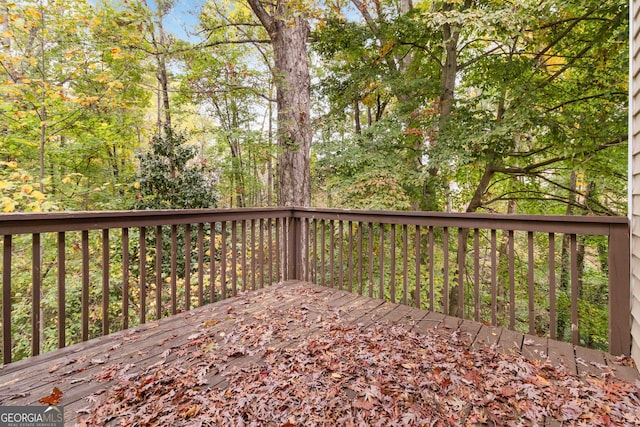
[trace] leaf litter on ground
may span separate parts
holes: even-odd
[[[566,425],[592,425],[615,426],[640,425],[640,382],[631,383],[615,378],[610,370],[599,377],[581,377],[543,363],[528,360],[517,354],[504,354],[491,348],[470,349],[464,342],[464,332],[440,329],[419,333],[405,326],[376,323],[368,327],[343,321],[340,311],[335,311],[316,322],[318,310],[308,304],[297,308],[271,307],[257,314],[236,317],[232,327],[221,334],[216,322],[204,322],[199,333],[190,336],[179,357],[170,362],[163,352],[163,360],[134,374],[128,369],[106,365],[104,376],[113,380],[112,386],[99,398],[89,399],[94,404],[83,410],[81,425],[165,425],[298,426],[331,425],[359,426],[544,425],[546,419],[555,419]]]

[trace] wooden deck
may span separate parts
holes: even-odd
[[[304,307],[321,317],[336,312],[342,321],[370,327],[380,322],[400,324],[419,332],[449,334],[456,330],[469,348],[491,346],[502,352],[518,352],[531,360],[548,361],[555,366],[562,366],[571,372],[583,375],[598,375],[611,369],[617,378],[629,381],[640,379],[636,368],[617,363],[611,355],[542,338],[525,335],[511,331],[373,299],[342,291],[296,281],[293,281],[245,294],[125,331],[102,337],[39,356],[0,367],[0,405],[16,405],[37,404],[38,400],[49,395],[55,386],[63,392],[59,405],[64,406],[66,424],[74,424],[78,419],[78,411],[89,406],[88,396],[99,396],[101,392],[113,386],[113,382],[104,376],[105,368],[116,363],[139,372],[160,361],[175,360],[181,348],[185,348],[189,340],[206,330],[209,335],[213,332],[223,337],[236,326],[239,319],[249,319],[258,315],[276,316],[280,313],[286,313],[288,307]],[[308,322],[306,327],[296,332],[298,340],[320,333],[320,322]],[[225,373],[214,369],[206,379],[209,386],[225,387]],[[250,364],[257,361],[259,356],[246,354],[234,358],[227,367]],[[270,338],[269,347],[295,346],[295,340],[282,340],[276,335]],[[560,425],[550,421],[547,425]]]

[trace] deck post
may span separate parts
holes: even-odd
[[[629,355],[631,348],[631,331],[630,288],[630,259],[629,228],[627,224],[610,224],[608,264],[609,270],[609,352],[614,355]]]
[[[287,237],[287,280],[300,280],[300,262],[301,253],[300,248],[302,247],[301,236],[302,236],[300,228],[301,219],[294,216],[295,208],[293,208],[287,222],[288,224]]]

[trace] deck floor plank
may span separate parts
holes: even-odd
[[[206,334],[213,339],[213,347],[235,333],[237,328],[250,326],[252,319],[274,318],[274,323],[292,313],[305,318],[305,328],[295,330],[286,340],[276,334],[269,338],[269,348],[284,348],[297,349],[318,334],[325,333],[323,326],[329,319],[337,319],[347,327],[354,324],[365,328],[397,324],[421,333],[439,333],[444,336],[457,331],[461,344],[471,348],[492,347],[498,351],[508,353],[519,352],[530,360],[564,366],[571,372],[583,375],[601,375],[612,370],[615,376],[628,381],[634,381],[640,378],[634,367],[625,365],[612,356],[544,338],[526,335],[505,329],[375,299],[338,289],[292,281],[240,295],[164,319],[75,345],[36,357],[0,367],[0,404],[9,405],[32,404],[50,393],[55,385],[65,392],[60,403],[65,407],[66,422],[76,422],[76,411],[89,405],[86,397],[98,394],[113,384],[110,380],[98,381],[106,367],[115,365],[132,373],[142,372],[154,364],[171,362],[180,357],[178,353],[193,339],[194,334]],[[225,370],[261,364],[262,354],[242,354],[230,359]],[[226,383],[224,373],[216,369],[209,371],[207,387],[224,387]],[[545,425],[559,425],[549,418]]]
[[[521,353],[524,339],[524,335],[518,332],[503,328],[497,345],[496,350],[504,354],[508,354]]]

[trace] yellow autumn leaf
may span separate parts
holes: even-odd
[[[7,213],[9,212],[13,212],[15,209],[15,204],[12,199],[5,198],[3,202],[3,212]]]
[[[29,184],[23,184],[21,188],[21,192],[25,193],[26,194],[30,194],[33,190],[33,186]]]
[[[60,181],[64,184],[70,183],[71,182],[71,178],[68,176],[66,176]]]
[[[140,184],[139,182],[135,182],[134,184],[134,188],[136,189],[140,189]]]
[[[31,196],[35,198],[38,201],[43,200],[45,197],[45,195],[39,191],[38,190],[34,190],[33,192],[32,190]]]

